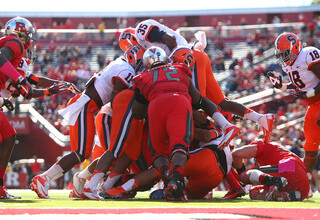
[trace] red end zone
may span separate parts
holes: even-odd
[[[226,208],[227,207],[219,208],[214,207],[212,208],[196,208],[188,207],[184,208],[178,207],[166,208],[157,207],[153,208],[25,208],[0,208],[0,219],[2,215],[22,215],[27,214],[31,215],[46,214],[58,214],[62,215],[83,214],[101,214],[105,215],[112,214],[149,214],[196,214],[224,214],[239,215],[245,218],[263,219],[267,218],[276,219],[320,219],[320,208],[249,208],[232,208],[234,207]]]

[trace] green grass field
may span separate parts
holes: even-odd
[[[23,199],[13,200],[0,200],[0,207],[11,208],[39,208],[62,207],[74,207],[115,208],[149,207],[265,207],[274,207],[309,208],[320,208],[320,194],[318,193],[314,194],[312,198],[299,202],[277,202],[251,201],[248,195],[234,200],[223,200],[217,199],[225,194],[225,192],[213,192],[213,200],[191,200],[187,202],[171,202],[163,200],[149,200],[149,192],[138,193],[134,199],[118,200],[110,200],[96,201],[86,200],[68,199],[69,191],[65,190],[49,190],[50,199],[40,199],[30,190],[9,190],[10,193],[20,195]]]

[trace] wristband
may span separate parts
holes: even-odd
[[[315,89],[311,88],[313,89],[308,90],[306,93],[306,97],[309,97],[307,98],[315,96]]]
[[[286,84],[282,85],[283,86],[279,89],[285,92],[287,89],[287,84]]]

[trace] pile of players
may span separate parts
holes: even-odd
[[[272,114],[262,115],[239,103],[226,99],[214,77],[208,56],[203,50],[206,46],[205,34],[201,31],[195,34],[197,42],[190,44],[178,33],[155,21],[149,19],[138,24],[135,29],[129,28],[122,32],[118,43],[125,54],[112,62],[88,81],[85,90],[80,94],[76,94],[69,102],[67,107],[59,112],[69,124],[70,132],[71,153],[64,156],[46,171],[33,179],[30,188],[41,198],[50,198],[48,192],[50,182],[62,176],[76,165],[90,158],[92,163],[82,171],[75,174],[73,178],[74,189],[70,192],[70,198],[99,200],[106,199],[133,198],[137,191],[148,190],[161,180],[163,187],[151,193],[149,198],[182,201],[190,199],[211,199],[213,189],[225,179],[231,188],[222,199],[233,199],[245,195],[243,184],[259,185],[250,189],[250,197],[254,199],[284,201],[295,201],[307,198],[309,190],[309,183],[303,162],[295,155],[270,140],[274,118]],[[232,113],[260,124],[264,134],[264,140],[258,140],[248,145],[231,151],[230,142],[240,134],[241,129],[229,123]],[[245,169],[243,160],[255,157],[261,167],[250,170]],[[94,141],[97,135],[98,141]]]

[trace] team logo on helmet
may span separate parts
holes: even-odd
[[[177,62],[186,64],[189,68],[193,68],[195,64],[195,58],[193,54],[193,51],[187,47],[177,47],[169,56],[169,60],[170,58],[172,62]]]
[[[129,46],[133,46],[137,44],[138,43],[136,38],[135,35],[135,29],[130,27],[130,28],[125,29],[120,35],[119,38],[119,47],[124,51],[126,51]]]
[[[288,66],[292,65],[298,56],[299,53],[302,48],[302,45],[298,37],[298,36],[293,33],[287,32],[285,32],[278,36],[275,42],[275,52],[277,59],[278,63],[283,66]]]

